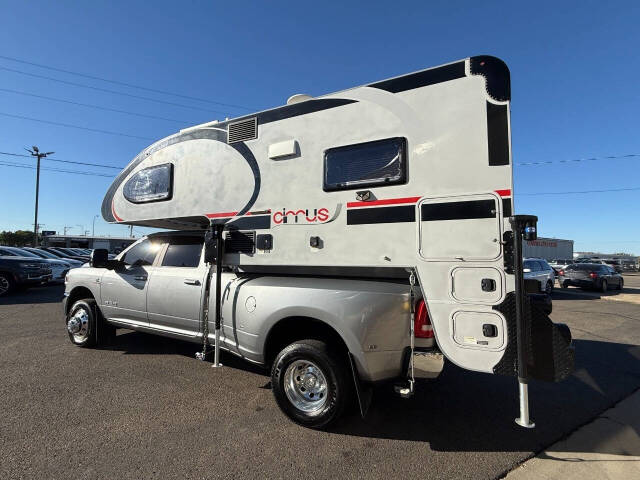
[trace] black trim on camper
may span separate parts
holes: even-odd
[[[507,101],[511,99],[510,72],[505,62],[496,57],[485,55],[480,56],[475,56],[470,58],[470,70],[472,75],[481,75],[485,77],[486,85],[486,91],[490,97],[497,101]]]
[[[507,105],[497,105],[486,101],[487,114],[488,146],[489,166],[500,166],[509,165],[509,139],[508,110]]]
[[[371,224],[411,222],[415,222],[415,205],[409,205],[407,206],[379,207],[351,209],[347,211],[347,225]]]
[[[458,61],[458,62],[429,69],[395,78],[374,83],[367,85],[367,86],[384,90],[392,93],[396,93],[426,86],[440,83],[465,77],[465,61]]]
[[[492,218],[496,217],[496,201],[488,199],[486,200],[477,200],[453,202],[433,203],[429,203],[421,205],[421,221],[427,221],[458,220]]]

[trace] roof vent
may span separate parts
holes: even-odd
[[[228,124],[228,144],[244,141],[255,139],[257,138],[257,117],[253,117],[248,119],[235,122]]]
[[[302,102],[313,99],[313,97],[309,95],[305,94],[295,94],[290,97],[287,101],[287,105],[290,105]]]

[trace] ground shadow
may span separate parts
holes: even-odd
[[[444,372],[437,380],[420,385],[415,396],[407,401],[398,397],[388,388],[376,388],[369,413],[365,419],[353,416],[332,431],[333,433],[366,437],[428,442],[431,449],[439,451],[538,451],[554,442],[627,396],[640,386],[640,346],[582,340],[575,340],[577,369],[573,375],[562,383],[552,384],[533,381],[530,385],[530,400],[532,417],[536,423],[536,429],[527,430],[517,426],[513,421],[518,413],[517,381],[513,378],[470,372],[447,363]]]
[[[64,284],[51,284],[49,285],[32,287],[11,292],[7,295],[0,298],[0,305],[29,304],[58,303],[62,301],[64,293]]]
[[[101,349],[118,351],[130,355],[178,355],[190,358],[196,361],[200,361],[195,358],[195,352],[202,352],[202,343],[189,342],[166,337],[123,329],[119,329],[115,338]],[[222,351],[222,363],[226,366],[254,373],[265,374],[265,369],[259,366],[244,360],[238,356],[228,352]],[[209,346],[207,358],[206,361],[212,361],[213,357],[213,347]]]
[[[330,431],[335,434],[423,442],[429,443],[431,449],[439,451],[497,451],[538,452],[604,411],[640,387],[640,346],[588,340],[574,340],[576,351],[576,370],[567,380],[555,384],[533,381],[530,385],[530,400],[532,417],[538,426],[531,431],[517,426],[513,421],[518,413],[517,383],[515,378],[466,371],[447,362],[442,375],[436,380],[419,384],[415,396],[407,400],[398,397],[389,384],[375,387],[372,404],[364,420],[355,412]],[[137,332],[123,331],[108,348],[132,355],[165,354],[179,355],[191,358],[197,362],[193,355],[201,348],[196,344]],[[246,362],[227,352],[222,360],[225,366],[265,376],[265,388],[269,388],[265,369]]]
[[[581,289],[577,287],[570,287],[566,288],[555,288],[552,294],[552,300],[597,300],[606,297],[613,297],[622,294],[640,295],[640,288],[634,288],[624,287],[623,290],[609,290],[606,292],[602,292],[595,290]]]

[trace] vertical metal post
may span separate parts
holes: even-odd
[[[38,246],[38,213],[39,191],[40,165],[42,154],[36,153],[37,161],[36,187],[35,204],[34,232],[34,237],[33,246],[36,247]]]
[[[514,236],[514,264],[516,303],[517,356],[519,392],[519,404],[520,416],[514,421],[519,425],[526,428],[534,428],[535,424],[531,422],[529,417],[527,355],[528,349],[528,337],[524,323],[524,297],[525,293],[524,286],[522,238],[523,230],[523,226],[516,215],[510,219]]]
[[[221,312],[221,281],[223,262],[223,238],[224,224],[215,224],[216,240],[216,308],[215,331],[214,360],[213,367],[219,367],[223,366],[219,363],[220,348]]]

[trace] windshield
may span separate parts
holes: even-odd
[[[13,247],[9,247],[10,250],[18,255],[26,257],[29,257],[38,258],[38,256],[31,252],[25,249],[17,248]]]
[[[26,250],[41,258],[58,259],[60,258],[44,250],[37,249],[25,248],[25,250]]]

